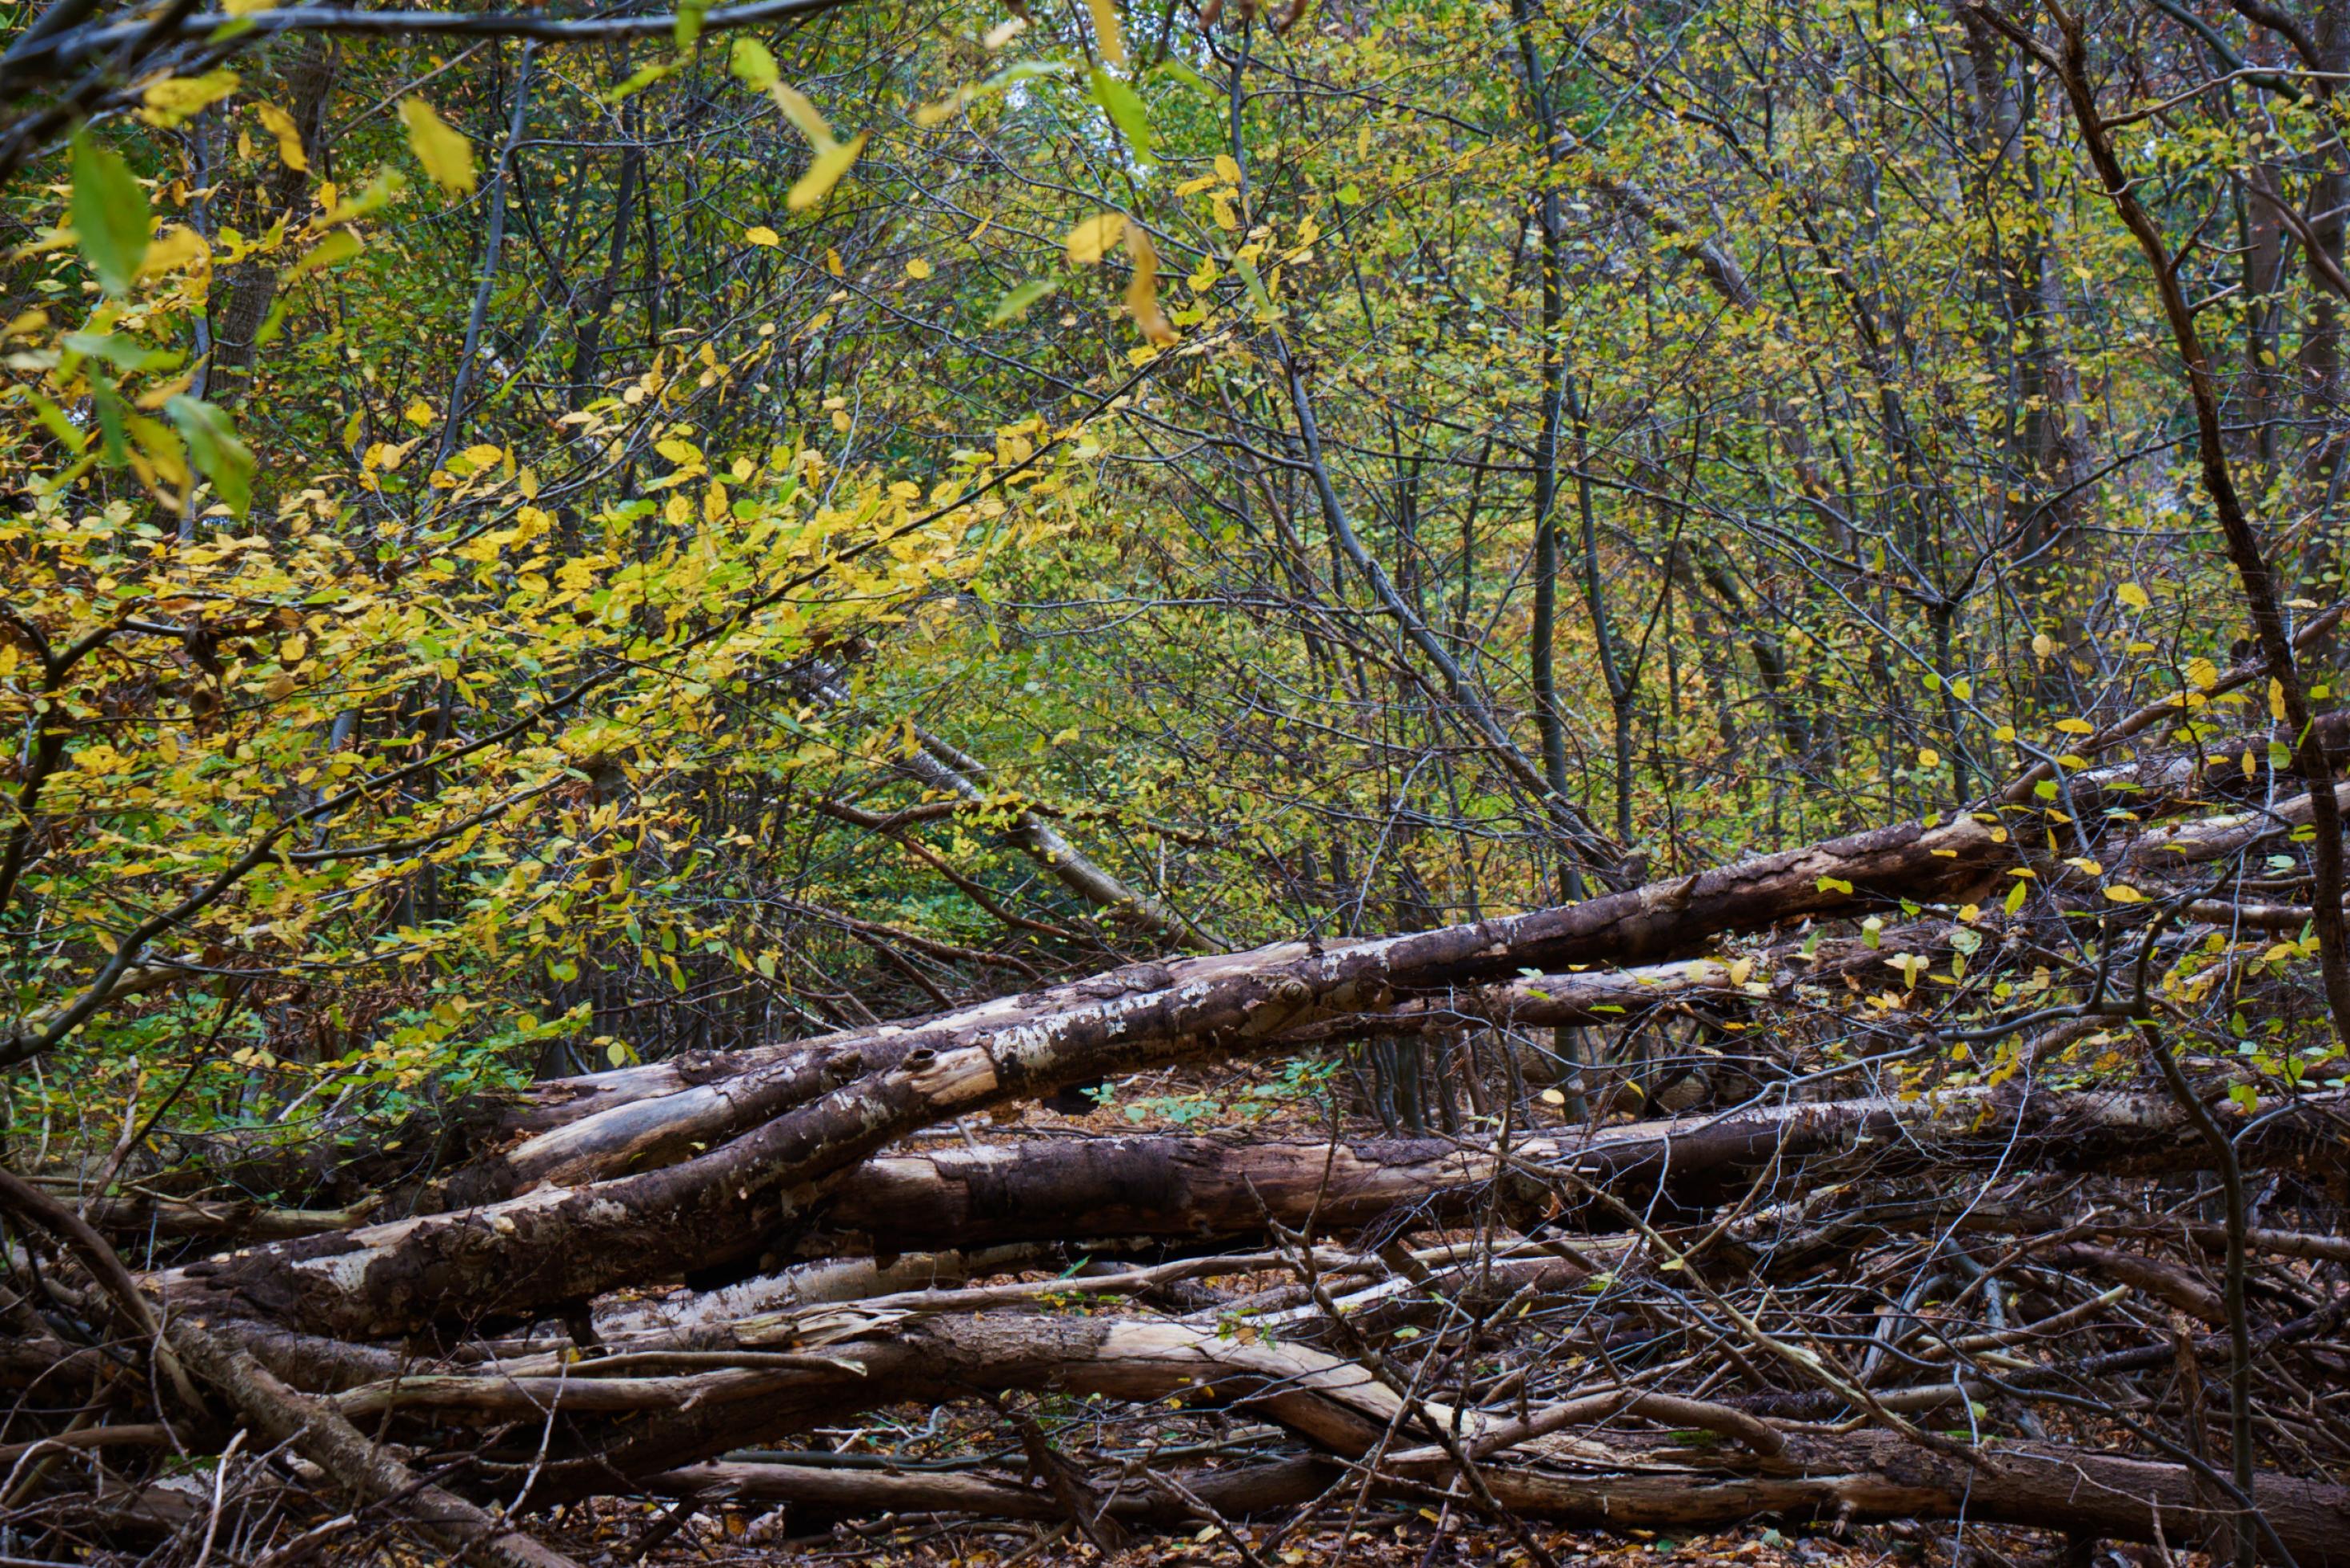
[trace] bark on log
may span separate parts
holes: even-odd
[[[1914,1101],[1866,1098],[1652,1121],[1577,1134],[1518,1137],[1510,1147],[1519,1175],[1490,1151],[1444,1139],[1330,1142],[1243,1142],[1210,1137],[1134,1137],[891,1153],[869,1159],[843,1179],[818,1216],[828,1232],[850,1232],[885,1254],[929,1247],[1133,1236],[1199,1240],[1261,1234],[1267,1216],[1293,1228],[1313,1217],[1324,1234],[1347,1233],[1383,1220],[1454,1219],[1491,1198],[1524,1219],[1544,1212],[1551,1196],[1525,1168],[1568,1169],[1638,1207],[1658,1191],[1699,1210],[1732,1195],[1773,1159],[1794,1177],[1798,1162],[1864,1151],[1888,1168],[1997,1160],[2122,1173],[2202,1168],[2209,1149],[2167,1095],[2089,1090],[2027,1095],[2013,1085]],[[2344,1159],[2350,1094],[2329,1091],[2271,1111],[2239,1152],[2247,1165]],[[2246,1119],[2231,1101],[2216,1113],[2230,1122]]]

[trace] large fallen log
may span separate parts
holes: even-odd
[[[831,1236],[845,1232],[885,1254],[921,1248],[1128,1236],[1205,1240],[1262,1234],[1267,1219],[1293,1228],[1313,1220],[1325,1234],[1347,1233],[1383,1220],[1446,1221],[1490,1200],[1523,1219],[1547,1212],[1556,1193],[1537,1174],[1569,1171],[1638,1207],[1660,1192],[1698,1210],[1732,1196],[1773,1160],[1792,1185],[1804,1162],[1865,1151],[1877,1172],[1994,1162],[2124,1174],[2204,1168],[2210,1155],[2194,1127],[2168,1096],[2124,1091],[2028,1092],[2013,1084],[1908,1100],[1888,1096],[1753,1108],[1718,1116],[1669,1118],[1593,1130],[1518,1137],[1502,1152],[1464,1140],[1247,1141],[1226,1137],[1141,1137],[1053,1140],[888,1153],[869,1159],[839,1181],[817,1218]],[[2230,1100],[2217,1114],[2251,1129],[2238,1152],[2246,1164],[2340,1166],[2350,1153],[2350,1092],[2313,1095],[2251,1118]]]

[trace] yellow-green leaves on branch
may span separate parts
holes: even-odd
[[[1119,212],[1104,212],[1082,221],[1070,230],[1065,241],[1066,258],[1074,266],[1098,265],[1112,246],[1122,242],[1133,265],[1133,274],[1125,295],[1124,305],[1147,339],[1156,347],[1176,342],[1177,334],[1158,299],[1159,262],[1148,232]]]
[[[1087,0],[1103,64],[1095,66],[1090,72],[1090,92],[1117,130],[1125,136],[1139,161],[1149,162],[1153,157],[1154,138],[1143,101],[1134,87],[1105,67],[1126,67],[1128,57],[1115,0]]]
[[[1138,161],[1151,162],[1155,150],[1155,139],[1142,99],[1133,86],[1097,67],[1090,74],[1091,93],[1118,130],[1125,136]]]
[[[477,185],[477,173],[471,141],[441,118],[430,104],[418,98],[402,99],[398,110],[406,127],[411,148],[429,177],[443,191],[452,194],[472,192]]]
[[[772,98],[786,119],[808,140],[814,155],[809,167],[789,191],[785,205],[789,212],[799,213],[819,202],[855,162],[868,138],[861,132],[845,143],[838,140],[819,111],[806,96],[780,80],[780,71],[770,51],[754,38],[742,37],[733,41],[730,55],[730,71],[745,85]]]
[[[1054,279],[1030,279],[1010,290],[993,306],[987,319],[990,326],[998,326],[1024,317],[1031,306],[1052,293],[1055,286]]]
[[[732,42],[729,63],[730,71],[754,91],[767,92],[778,84],[780,70],[770,51],[757,39],[747,36],[738,36]]]
[[[69,212],[81,254],[109,295],[125,294],[137,277],[151,239],[151,211],[147,197],[122,157],[99,145],[85,130],[74,136],[71,158],[73,186]]]
[[[786,196],[786,210],[799,213],[821,201],[854,163],[868,138],[861,132],[846,143],[839,142],[812,102],[795,89],[779,81],[769,87],[769,93],[787,118],[808,140],[815,155],[808,169],[794,185]]]
[[[854,164],[868,138],[862,131],[845,143],[834,142],[817,146],[809,168],[794,185],[786,196],[786,210],[796,213],[820,202]]]
[[[237,73],[223,69],[191,78],[171,78],[152,83],[144,91],[138,119],[160,129],[174,129],[206,108],[234,93],[241,83]]]

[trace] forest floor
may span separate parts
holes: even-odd
[[[608,1499],[553,1512],[537,1528],[541,1538],[594,1568],[640,1562],[651,1568],[715,1565],[852,1563],[890,1568],[1429,1568],[1446,1563],[1534,1564],[1523,1536],[1473,1517],[1380,1499],[1356,1500],[1347,1490],[1299,1520],[1237,1525],[1245,1552],[1213,1527],[1191,1532],[1138,1533],[1107,1554],[1066,1525],[965,1519],[885,1517],[833,1522],[765,1504],[731,1504],[692,1513],[667,1532],[660,1504]],[[1754,1524],[1677,1536],[1640,1529],[1617,1532],[1533,1526],[1530,1535],[1557,1564],[1732,1563],[1760,1568],[1873,1568],[1956,1564],[1960,1568],[2088,1568],[2098,1563],[2206,1568],[2206,1554],[2108,1543],[2095,1556],[2068,1556],[2064,1537],[2033,1531],[1905,1522],[1853,1527]],[[1252,1063],[1189,1065],[1121,1081],[1095,1110],[1077,1115],[1024,1103],[968,1130],[993,1137],[1247,1133],[1258,1137],[1329,1136],[1328,1102],[1296,1093],[1274,1072]],[[917,1465],[970,1438],[983,1444],[990,1414],[981,1407],[942,1430],[933,1411],[906,1407],[849,1431],[809,1434],[811,1445],[833,1441],[842,1456],[903,1458]],[[1342,1084],[1343,1137],[1393,1136]],[[950,1125],[908,1141],[907,1147],[953,1147],[965,1133]]]
[[[855,1563],[894,1568],[1249,1568],[1249,1561],[1216,1532],[1139,1535],[1111,1557],[1068,1535],[1066,1527],[983,1521],[879,1521],[843,1526],[821,1534],[788,1535],[776,1515],[747,1511],[696,1519],[640,1560],[649,1566]],[[1761,1524],[1675,1539],[1650,1532],[1534,1531],[1534,1538],[1561,1567],[1613,1563],[1741,1564],[1745,1568],[1924,1568],[1958,1563],[1964,1568],[2033,1568],[2066,1562],[2062,1539],[2025,1531],[1970,1529],[1961,1542],[1950,1526],[1878,1525],[1801,1532]],[[1494,1527],[1373,1504],[1347,1530],[1343,1506],[1276,1540],[1276,1524],[1242,1525],[1255,1562],[1269,1568],[1430,1568],[1448,1563],[1527,1564],[1532,1560],[1519,1539]],[[542,1537],[590,1565],[624,1563],[631,1543],[661,1515],[658,1508],[607,1502],[572,1515]],[[2133,1565],[2160,1561],[2151,1552],[2108,1546],[2095,1561]],[[2173,1552],[2166,1559],[2177,1568],[2205,1568],[2202,1553]]]

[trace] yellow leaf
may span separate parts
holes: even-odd
[[[2219,674],[2216,665],[2208,658],[2199,657],[2189,660],[2186,668],[2186,673],[2189,680],[2199,689],[2208,691],[2216,684]]]
[[[2060,732],[2068,734],[2088,734],[2093,732],[2095,727],[2085,721],[2076,717],[2058,721],[2054,727]]]
[[[1050,743],[1056,746],[1067,743],[1079,738],[1080,731],[1078,727],[1073,726],[1057,732],[1053,736]]]
[[[2280,680],[2272,677],[2268,684],[2268,694],[2269,707],[2273,721],[2282,723],[2287,717],[2283,689]]]
[[[1562,1091],[1554,1088],[1544,1090],[1539,1097],[1544,1104],[1555,1106],[1564,1106],[1566,1103],[1566,1096]]]
[[[2056,642],[2045,633],[2036,633],[2033,639],[2032,645],[2034,653],[2043,659],[2050,657],[2056,651]]]
[[[179,126],[208,106],[234,93],[241,80],[235,72],[215,69],[195,78],[168,78],[152,83],[142,94],[143,108],[138,117],[148,123],[168,129]]]
[[[825,254],[825,268],[827,274],[836,278],[845,277],[845,267],[837,249],[828,247]]]
[[[867,133],[860,133],[847,142],[832,145],[819,150],[807,171],[792,188],[786,198],[786,209],[796,213],[820,202],[854,163],[867,140]]]
[[[1213,167],[1218,177],[1227,183],[1237,185],[1241,176],[1241,171],[1235,160],[1230,154],[1219,153],[1213,158]]]
[[[411,151],[431,179],[445,192],[469,193],[476,188],[477,177],[472,146],[463,135],[447,124],[431,106],[420,98],[402,99],[398,109],[407,130]]]
[[[780,244],[780,237],[775,230],[763,224],[748,228],[744,234],[744,240],[752,245],[763,247],[774,247]]]
[[[2122,904],[2135,904],[2146,901],[2146,895],[2127,884],[2115,884],[2104,889],[2105,897],[2111,901]]]
[[[836,140],[827,122],[810,100],[794,88],[777,81],[767,89],[786,118],[806,137],[819,154],[836,145]]]
[[[1159,302],[1157,288],[1158,264],[1155,250],[1148,234],[1139,224],[1128,223],[1124,230],[1124,241],[1133,264],[1133,274],[1125,296],[1125,304],[1146,339],[1153,345],[1165,346],[1176,342],[1178,335]]]
[[[983,46],[990,52],[998,51],[1010,43],[1028,25],[1024,17],[1014,16],[988,31],[982,37]]]
[[[1122,213],[1106,212],[1084,220],[1070,230],[1066,241],[1067,259],[1074,265],[1087,265],[1097,264],[1109,247],[1119,241],[1128,223]]]
[[[1743,985],[1752,970],[1753,961],[1751,957],[1742,957],[1730,963],[1728,969],[1729,978],[1733,985]]]
[[[1941,760],[1939,752],[1932,748],[1921,748],[1918,753],[1918,762],[1922,767],[1931,768],[1937,766]]]
[[[2131,582],[2122,584],[2116,591],[2116,597],[2124,604],[2133,608],[2143,609],[2149,607],[2150,601],[2145,590],[2137,584]]]
[[[307,171],[309,166],[298,127],[290,114],[272,103],[259,102],[254,106],[264,126],[275,138],[281,161],[287,168],[298,171]]]
[[[1120,21],[1113,0],[1087,0],[1102,57],[1111,65],[1124,66],[1127,57]]]
[[[927,260],[920,258],[912,258],[905,264],[905,273],[909,278],[918,281],[924,280],[932,275],[932,266]]]
[[[189,266],[201,268],[209,265],[212,254],[210,245],[197,230],[186,225],[174,225],[160,233],[140,262],[140,275],[145,277],[159,275]]]

